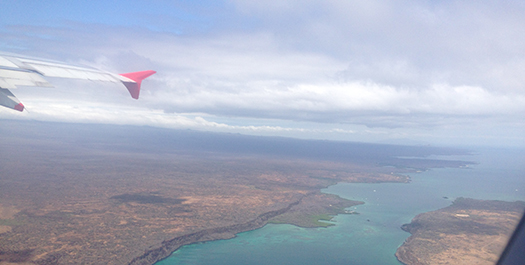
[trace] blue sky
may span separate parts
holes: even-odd
[[[525,4],[520,1],[416,1],[236,1],[1,1],[0,18],[0,50],[85,65],[118,73],[150,69],[158,71],[144,83],[140,101],[128,99],[125,90],[106,84],[66,80],[51,80],[56,88],[21,88],[13,91],[30,112],[18,113],[0,108],[0,118],[74,122],[128,124],[252,134],[367,142],[398,141],[431,144],[473,144],[525,146],[525,28]]]
[[[85,25],[102,25],[141,28],[149,30],[191,35],[209,32],[215,29],[220,29],[221,24],[227,23],[228,17],[233,14],[231,4],[219,1],[62,1],[4,1],[10,4],[4,5],[0,21],[5,25],[25,25],[59,27],[66,27],[70,24],[81,23]]]

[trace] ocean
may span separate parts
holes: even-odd
[[[476,149],[477,154],[466,156],[446,156],[433,158],[474,161],[478,164],[463,168],[438,168],[419,173],[409,174],[412,180],[409,184],[391,183],[370,184],[358,183],[342,183],[326,188],[322,192],[335,194],[348,199],[364,201],[365,204],[349,208],[360,213],[336,215],[332,221],[335,225],[327,228],[302,228],[290,225],[276,224],[269,224],[260,229],[241,233],[232,239],[192,244],[182,247],[157,265],[180,264],[208,265],[235,264],[250,264],[254,265],[265,264],[344,264],[349,265],[402,264],[393,256],[396,250],[410,234],[401,230],[400,225],[408,223],[419,213],[435,210],[448,206],[455,198],[464,197],[479,199],[502,200],[510,201],[525,200],[525,149]]]

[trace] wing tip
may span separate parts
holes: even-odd
[[[132,82],[123,82],[124,86],[125,85],[129,92],[132,98],[137,99],[139,98],[141,82],[146,78],[156,73],[156,71],[152,70],[147,70],[145,71],[133,72],[129,73],[119,74],[120,75],[130,79],[134,81],[134,83]]]
[[[119,74],[120,75],[128,78],[138,83],[139,83],[146,78],[156,73],[156,71],[152,70],[147,70],[143,71],[135,72]]]
[[[25,107],[24,106],[22,103],[18,103],[20,104],[15,105],[13,109],[14,109],[21,112],[23,111]]]

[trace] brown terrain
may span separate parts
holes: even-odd
[[[525,202],[486,201],[462,198],[458,198],[448,207],[435,211],[420,214],[414,218],[410,224],[403,225],[403,229],[412,234],[396,252],[396,256],[402,263],[410,265],[443,264],[495,264],[506,245],[521,217],[525,208]]]
[[[236,233],[261,227],[269,220],[294,208],[301,209],[304,203],[310,204],[308,215],[327,214],[337,214],[345,208],[359,203],[320,193],[320,189],[340,181],[383,181],[408,182],[408,177],[381,173],[358,173],[371,170],[361,169],[357,166],[324,162],[271,160],[258,158],[212,157],[189,157],[174,155],[88,154],[84,151],[62,153],[58,150],[43,151],[29,156],[18,147],[11,149],[9,157],[3,157],[0,193],[0,230],[0,262],[33,262],[39,264],[107,263],[112,264],[151,264],[169,254],[182,245],[194,242],[232,237]]]
[[[0,128],[0,240],[0,264],[152,264],[168,256],[180,246],[201,241],[231,238],[237,233],[262,227],[268,222],[293,224],[306,227],[323,226],[328,224],[317,221],[330,219],[335,214],[344,213],[344,208],[361,203],[321,193],[320,189],[339,182],[408,182],[409,178],[401,173],[406,172],[404,163],[400,168],[384,167],[384,161],[359,162],[318,160],[267,155],[255,155],[201,150],[193,151],[183,148],[171,131],[159,132],[150,128],[151,135],[139,135],[144,129],[111,127],[98,135],[91,125],[68,126],[59,124],[39,125],[2,121]],[[399,160],[415,169],[419,163],[450,167],[452,162],[446,161],[442,164],[419,160]],[[204,145],[201,140],[187,136],[184,141],[194,141],[195,150]],[[209,140],[207,146],[217,143]]]

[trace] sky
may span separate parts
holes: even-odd
[[[444,145],[525,146],[525,15],[525,1],[317,1],[313,0],[293,1],[161,1],[10,1],[0,0],[0,51],[84,65],[111,72],[122,73],[152,69],[158,72],[144,81],[139,101],[132,100],[123,86],[96,82],[47,78],[55,88],[22,87],[12,91],[28,110],[22,113],[0,107],[0,119],[11,119],[68,122],[143,125],[157,127],[329,140]]]

